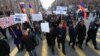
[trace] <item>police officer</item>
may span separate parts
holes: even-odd
[[[98,26],[100,22],[100,20],[99,19],[95,19],[95,21],[91,23],[90,24],[89,29],[87,33],[88,37],[87,36],[86,43],[85,42],[86,46],[88,46],[87,44],[91,39],[94,46],[94,49],[99,50],[99,48],[97,48],[96,37],[97,32],[98,30]]]
[[[76,45],[80,46],[78,47],[82,49],[82,45],[86,35],[86,27],[83,20],[82,20],[78,23],[77,28],[78,40],[76,43]]]

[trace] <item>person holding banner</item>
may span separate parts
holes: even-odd
[[[11,26],[9,30],[10,30],[10,33],[13,39],[14,39],[14,43],[17,47],[19,52],[21,51],[20,44],[21,46],[21,39],[23,35],[21,30],[19,26],[17,25],[13,25],[15,26]]]

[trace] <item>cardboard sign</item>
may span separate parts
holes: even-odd
[[[31,14],[32,18],[32,21],[39,21],[43,20],[43,18],[42,14]]]
[[[48,32],[49,34],[50,30],[49,27],[49,23],[47,22],[43,23],[41,23],[41,31],[44,32]]]
[[[20,14],[16,13],[14,17],[15,24],[16,23],[25,23],[23,22],[27,21],[27,15],[26,14],[18,13]]]

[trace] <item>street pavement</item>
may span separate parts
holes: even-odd
[[[93,47],[92,43],[90,41],[89,46],[90,47],[85,46],[85,44],[83,44],[83,49],[81,49],[76,46],[74,51],[68,44],[69,38],[67,35],[66,39],[65,48],[66,46],[65,51],[66,49],[66,55],[65,55],[62,53],[62,49],[59,49],[56,43],[55,50],[55,54],[53,55],[51,51],[47,45],[47,43],[45,38],[44,36],[43,41],[42,40],[38,46],[37,46],[35,50],[37,55],[37,56],[100,56],[100,50],[95,50]],[[25,50],[21,52],[18,53],[18,51],[16,47],[13,43],[13,42],[12,38],[9,42],[11,49],[11,51],[10,56],[29,56],[28,52]],[[97,39],[97,44],[100,49],[100,40],[98,37]],[[100,36],[99,35],[99,37],[100,37]]]

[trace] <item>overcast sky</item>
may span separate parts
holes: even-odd
[[[44,8],[47,9],[50,5],[51,7],[51,4],[56,0],[40,0]]]

